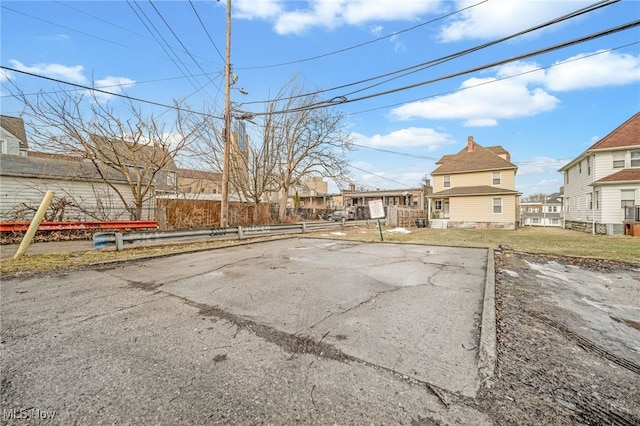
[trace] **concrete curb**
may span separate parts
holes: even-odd
[[[494,377],[497,359],[496,313],[495,290],[495,277],[494,250],[489,247],[486,273],[485,288],[483,302],[481,329],[479,348],[479,354],[478,369],[481,387],[490,388]]]

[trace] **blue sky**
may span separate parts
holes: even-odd
[[[512,161],[519,167],[515,185],[524,195],[556,192],[563,183],[558,169],[640,110],[640,26],[542,54],[471,72],[466,71],[497,63],[640,19],[640,1],[624,0],[586,14],[441,63],[421,68],[411,68],[517,33],[595,3],[580,1],[477,0],[437,1],[413,0],[232,0],[232,61],[237,87],[247,90],[249,95],[232,92],[233,102],[244,110],[261,112],[262,102],[295,75],[309,91],[322,90],[323,99],[347,99],[335,108],[347,114],[346,123],[358,147],[350,155],[354,183],[370,190],[415,187],[435,169],[435,160],[464,148],[468,135],[484,146],[501,145],[511,153]],[[163,104],[171,104],[173,99],[185,99],[195,111],[211,104],[222,112],[224,97],[224,66],[226,23],[226,1],[11,1],[1,1],[1,64],[5,67],[83,85],[90,85]],[[8,94],[7,77],[27,93],[58,89],[57,83],[13,71],[1,70],[0,108],[3,115],[19,115],[20,106]],[[143,103],[142,108],[162,109]],[[397,73],[405,68],[414,72]]]

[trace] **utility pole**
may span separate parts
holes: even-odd
[[[229,173],[231,129],[231,111],[230,104],[231,76],[231,20],[231,0],[227,0],[226,48],[225,81],[226,90],[225,91],[225,105],[224,122],[223,137],[224,151],[222,177],[222,190],[220,220],[220,227],[228,227],[229,184]]]

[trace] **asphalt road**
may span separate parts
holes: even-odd
[[[291,238],[88,269],[56,275],[2,281],[2,383],[0,391],[3,422],[21,424],[25,418],[46,418],[53,424],[291,424],[360,424],[364,423],[419,424],[491,424],[490,419],[470,402],[479,388],[486,359],[480,337],[480,323],[488,313],[483,304],[490,254],[486,249],[458,248]]]

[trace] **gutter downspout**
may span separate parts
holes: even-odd
[[[595,208],[595,207],[597,203],[597,198],[595,201],[596,195],[595,186],[593,185],[595,182],[595,156],[593,153],[591,156],[592,161],[591,165],[592,165],[591,169],[592,173],[592,225],[592,234],[595,235],[596,233]]]

